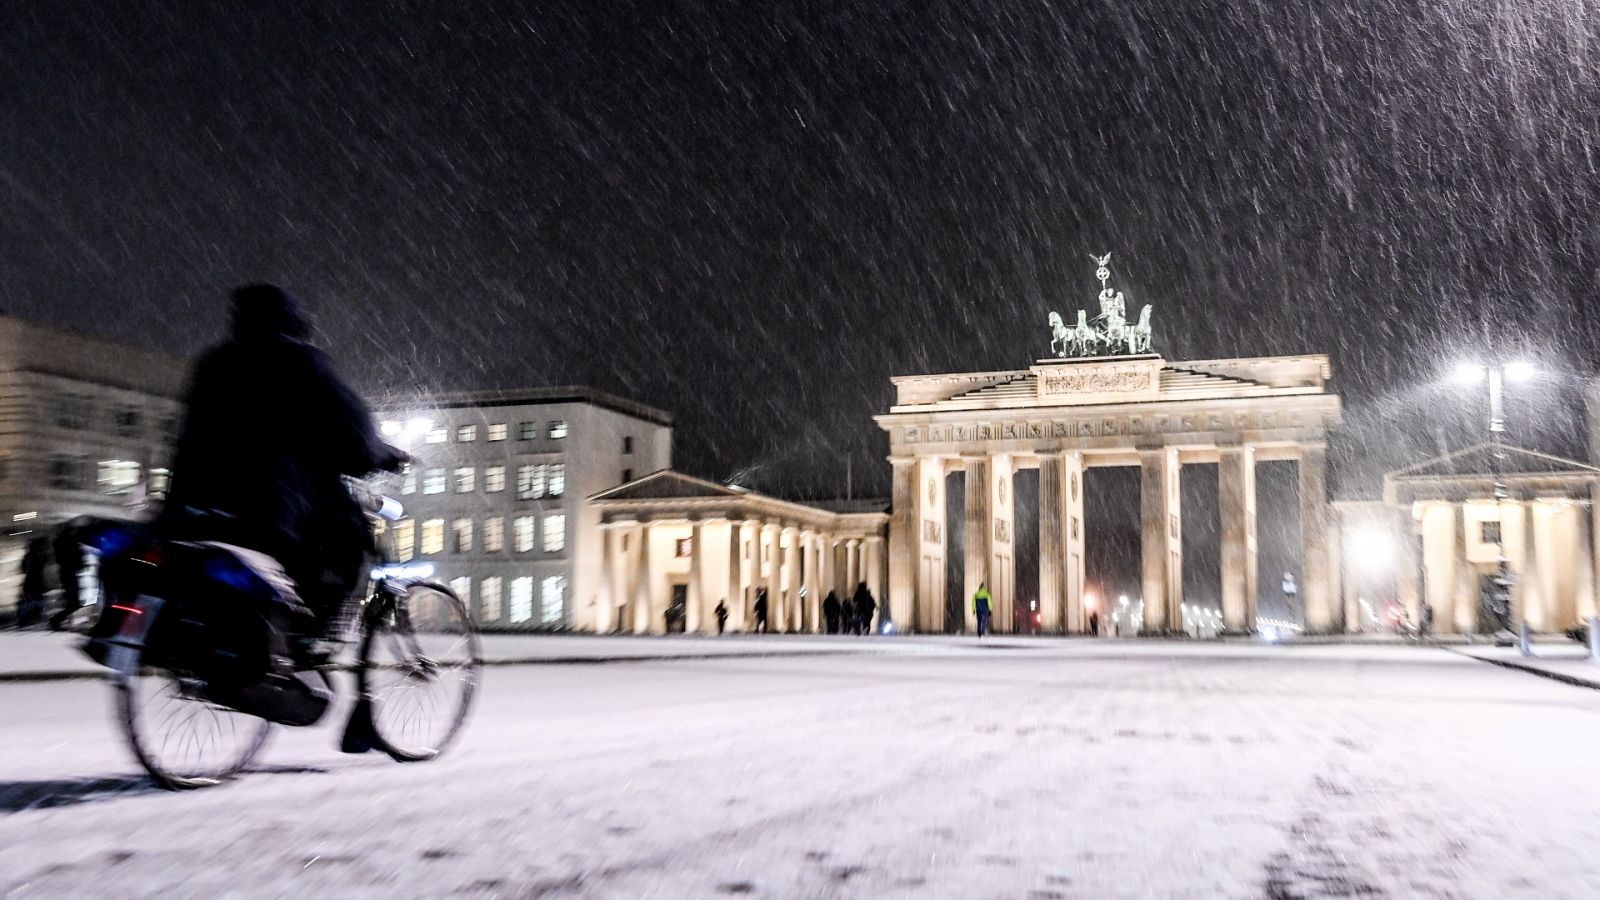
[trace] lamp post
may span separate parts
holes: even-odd
[[[1486,606],[1498,625],[1495,633],[1504,632],[1509,636],[1512,624],[1510,587],[1516,582],[1505,551],[1503,531],[1499,518],[1502,505],[1510,496],[1504,481],[1504,437],[1506,430],[1503,404],[1504,382],[1525,382],[1536,376],[1537,371],[1531,363],[1517,361],[1508,363],[1483,364],[1474,362],[1463,363],[1456,368],[1456,379],[1460,384],[1475,385],[1487,379],[1489,400],[1490,471],[1493,497],[1496,509],[1496,526],[1495,536],[1497,568],[1486,597]]]

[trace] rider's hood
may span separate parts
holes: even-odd
[[[306,340],[310,335],[310,324],[298,300],[291,293],[272,285],[259,284],[241,287],[233,292],[233,319],[232,336],[235,341]]]

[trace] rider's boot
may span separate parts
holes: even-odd
[[[378,736],[372,720],[371,700],[364,696],[359,698],[352,711],[341,740],[340,751],[346,753],[357,754],[371,751],[379,748]]]

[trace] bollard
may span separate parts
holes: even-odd
[[[1530,629],[1525,619],[1520,623],[1519,634],[1519,648],[1522,656],[1527,657],[1532,656]]]
[[[1590,617],[1589,624],[1588,633],[1590,657],[1592,661],[1600,662],[1600,615]]]

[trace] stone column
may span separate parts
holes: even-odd
[[[972,607],[973,598],[981,585],[987,585],[992,596],[997,598],[998,594],[994,585],[989,583],[991,576],[989,568],[993,551],[992,503],[993,493],[990,482],[992,467],[991,459],[985,457],[964,459],[965,481],[963,586],[962,603],[964,630],[970,633],[976,632],[976,622]],[[991,611],[996,612],[997,601],[991,601]],[[998,615],[991,618],[991,624],[999,624]]]
[[[632,631],[636,634],[651,633],[654,620],[653,597],[653,579],[651,553],[651,541],[652,527],[647,523],[642,523],[637,532],[638,545],[635,591],[633,599],[630,605]]]
[[[860,551],[860,539],[850,539],[845,542],[846,550],[846,592],[852,592],[861,579],[860,572]]]
[[[818,624],[820,617],[820,599],[818,595],[818,589],[821,582],[818,577],[819,559],[819,540],[815,532],[808,530],[802,532],[804,556],[802,561],[804,598],[800,626],[801,632],[812,633],[820,631]]]
[[[1326,484],[1326,445],[1305,445],[1300,448],[1299,471],[1303,574],[1301,588],[1305,611],[1307,633],[1326,634],[1341,631],[1341,610],[1335,602],[1329,570],[1329,512]]]
[[[616,563],[618,554],[617,547],[616,527],[608,523],[602,525],[602,599],[595,612],[594,630],[596,634],[604,634],[610,632],[616,626],[614,617],[619,593]],[[476,591],[473,596],[462,598],[472,610],[478,611]],[[481,622],[481,612],[473,618]]]
[[[864,578],[867,583],[881,614],[885,597],[884,588],[883,544],[882,537],[870,536],[864,539]]]
[[[889,593],[884,599],[898,628],[909,631],[916,627],[913,614],[919,577],[921,537],[920,500],[922,493],[918,477],[919,466],[913,458],[892,458],[892,502],[889,529]]]
[[[1176,450],[1170,447],[1153,450],[1141,450],[1142,583],[1144,606],[1143,632],[1154,634],[1179,633],[1183,628],[1181,609],[1181,524],[1178,492],[1175,488],[1179,469]]]
[[[726,593],[729,612],[728,627],[730,631],[744,631],[748,629],[747,604],[743,587],[744,581],[744,537],[746,530],[742,522],[734,521],[728,525],[729,554],[726,587]]]
[[[997,455],[991,459],[990,473],[991,499],[990,507],[992,520],[990,524],[991,554],[989,565],[990,587],[995,599],[993,623],[1000,634],[1016,631],[1017,616],[1015,583],[1014,488],[1014,464],[1010,455]]]
[[[781,585],[780,526],[770,523],[764,523],[762,527],[762,563],[766,568],[764,583],[767,597],[767,619],[769,631],[781,631],[783,627]]]
[[[946,578],[945,571],[947,547],[945,462],[940,458],[927,458],[920,461],[918,482],[921,541],[919,548],[917,603],[914,630],[926,633],[940,633],[945,629],[946,607]]]
[[[1085,464],[1081,452],[1073,451],[1062,456],[1062,483],[1064,494],[1063,521],[1065,587],[1063,617],[1064,631],[1075,634],[1087,634],[1089,611],[1085,606],[1086,572],[1086,530],[1084,482]],[[1097,607],[1102,625],[1106,623],[1107,598],[1098,598]]]
[[[1457,558],[1456,537],[1458,531],[1454,506],[1446,502],[1429,502],[1424,505],[1422,517],[1423,599],[1431,607],[1434,631],[1452,634],[1455,630],[1454,602]]]
[[[1066,544],[1063,533],[1063,522],[1066,488],[1063,482],[1063,463],[1059,454],[1040,457],[1039,476],[1039,588],[1038,593],[1041,630],[1050,633],[1066,631],[1064,611],[1068,572],[1065,557]]]
[[[801,595],[803,580],[801,565],[801,559],[803,548],[803,534],[797,527],[790,526],[783,531],[787,543],[784,550],[784,557],[786,573],[786,606],[785,631],[796,632],[803,630],[803,601]]]
[[[691,522],[690,551],[690,567],[686,589],[685,633],[695,633],[699,631],[702,620],[702,607],[706,600],[703,582],[705,525],[702,521]]]
[[[1394,519],[1398,524],[1396,531],[1399,542],[1397,555],[1397,594],[1410,622],[1415,624],[1420,622],[1421,593],[1420,584],[1422,562],[1418,552],[1418,523],[1413,513],[1412,506],[1408,505],[1392,512]],[[1382,618],[1384,611],[1381,607],[1376,610],[1384,629],[1389,627],[1387,620]]]
[[[1253,527],[1256,516],[1255,455],[1254,447],[1246,446],[1220,448],[1218,465],[1221,554],[1221,604],[1225,632],[1232,634],[1253,634],[1258,585],[1257,558]]]

